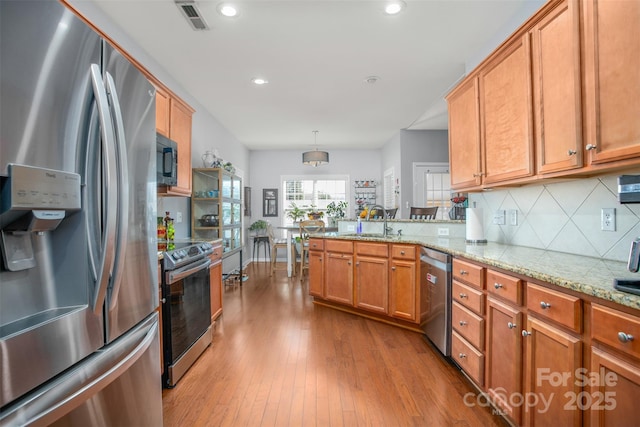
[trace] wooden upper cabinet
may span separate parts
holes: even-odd
[[[591,166],[640,157],[640,54],[640,2],[636,0],[591,0],[583,2],[584,40],[585,94],[585,109],[587,164]]]
[[[161,134],[169,138],[177,143],[178,153],[177,185],[168,187],[166,186],[158,186],[158,194],[187,196],[191,196],[191,149],[192,115],[194,111],[187,105],[171,95],[162,88],[156,87],[156,131]]]
[[[529,36],[525,35],[514,40],[500,51],[480,72],[479,76],[481,124],[482,162],[483,186],[534,175],[533,113],[531,95],[531,69]]]
[[[156,88],[156,131],[169,139],[170,115],[170,99],[169,95],[160,88]]]
[[[452,189],[475,187],[481,185],[481,178],[480,161],[481,157],[480,132],[480,124],[478,78],[474,77],[457,88],[447,97],[449,117],[449,150],[451,185]]]
[[[533,93],[535,120],[535,136],[538,173],[544,174],[583,167],[583,158],[580,59],[579,4],[572,0],[563,0],[546,14],[531,30],[532,47]]]

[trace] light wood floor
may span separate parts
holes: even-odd
[[[163,392],[164,426],[480,426],[505,426],[503,419],[492,414],[490,408],[468,407],[463,400],[465,393],[474,393],[469,401],[476,402],[477,392],[454,367],[443,359],[420,334],[313,304],[307,290],[307,281],[286,277],[286,272],[278,271],[270,279],[268,263],[253,263],[246,270],[249,278],[242,286],[227,287],[223,293],[224,311],[217,323],[212,344],[174,388]]]

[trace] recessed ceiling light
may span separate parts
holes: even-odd
[[[222,3],[218,5],[217,9],[219,13],[226,17],[235,17],[238,15],[238,11],[236,7],[230,4],[226,3]]]
[[[261,78],[257,77],[252,79],[252,82],[257,85],[263,85],[268,84],[268,80]]]
[[[377,82],[380,78],[377,76],[369,76],[365,78],[364,81],[369,84],[373,84],[377,83]]]
[[[400,12],[406,7],[406,3],[403,1],[392,1],[394,2],[389,2],[385,7],[385,13],[390,15],[394,15]]]

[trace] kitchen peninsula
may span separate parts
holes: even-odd
[[[418,255],[423,246],[453,255],[452,281],[451,358],[474,385],[489,396],[494,406],[514,424],[547,425],[553,420],[563,425],[580,425],[583,418],[591,417],[593,425],[602,425],[600,418],[625,420],[634,412],[633,404],[621,396],[637,395],[640,388],[640,344],[635,337],[640,336],[640,296],[614,290],[613,278],[637,279],[622,262],[499,243],[467,244],[461,235],[459,222],[437,221],[401,221],[388,221],[395,228],[422,230],[423,234],[395,234],[387,237],[375,232],[378,226],[373,220],[361,236],[350,231],[350,222],[339,223],[340,232],[313,236],[311,243],[316,249],[311,251],[309,289],[315,303],[419,331],[428,300]],[[593,404],[570,411],[565,410],[567,397],[584,393],[594,396],[610,392],[619,397],[615,408],[603,412]],[[544,414],[513,403],[508,397],[525,393],[559,396]],[[576,376],[581,372],[606,372],[620,380],[616,383],[581,384]],[[538,377],[540,368],[567,376],[566,384],[552,386]],[[372,294],[384,303],[373,306],[359,302],[370,300]],[[380,262],[378,274],[368,274],[373,260]],[[438,227],[453,231],[449,237],[438,236]],[[401,280],[393,279],[403,269]],[[408,258],[401,261],[400,253]]]

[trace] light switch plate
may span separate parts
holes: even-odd
[[[494,212],[493,219],[493,224],[500,225],[505,225],[506,223],[506,215],[505,210],[497,210]]]
[[[509,218],[509,225],[513,226],[517,226],[518,224],[518,210],[514,209],[510,209],[508,214]]]

